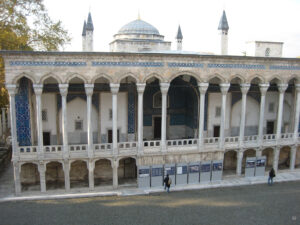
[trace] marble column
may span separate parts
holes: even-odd
[[[263,140],[263,136],[264,120],[265,101],[266,93],[269,87],[269,84],[267,83],[263,84],[259,84],[259,86],[261,94],[260,108],[259,123],[258,135],[260,146]]]
[[[281,137],[282,117],[283,119],[282,113],[283,115],[283,109],[284,95],[286,88],[287,90],[288,84],[278,84],[279,98],[278,108],[277,119],[276,136],[276,140],[279,141]]]
[[[167,97],[168,91],[170,84],[171,83],[160,83],[160,88],[162,95],[162,107],[161,124],[161,149],[163,152],[166,151],[166,134],[167,116]]]
[[[239,143],[240,147],[242,147],[244,142],[245,124],[246,109],[246,105],[247,93],[250,87],[250,84],[240,84],[240,86],[242,94],[242,98],[241,115],[240,124],[239,139]]]
[[[300,84],[295,84],[296,97],[294,105],[296,108],[295,107],[294,124],[294,141],[297,142],[298,140],[298,134],[299,122],[300,106]]]
[[[41,192],[46,192],[46,177],[45,175],[46,171],[46,167],[45,169],[46,165],[44,163],[40,163],[39,165],[38,163],[38,169],[40,177],[40,182]]]
[[[237,154],[237,161],[236,174],[240,176],[242,172],[242,161],[244,152],[241,150],[239,150]]]
[[[17,139],[16,120],[16,116],[15,99],[15,95],[17,91],[17,86],[14,84],[6,84],[6,88],[9,94],[10,109],[11,121],[11,128],[12,144],[12,148],[13,152],[12,157],[12,161],[17,160],[19,157],[19,153],[17,149],[18,144]]]
[[[137,83],[138,101],[138,152],[141,153],[143,152],[143,94],[145,89],[146,83]]]
[[[38,155],[40,159],[43,158],[43,131],[42,112],[42,108],[41,97],[43,90],[43,84],[33,84],[33,86],[36,98],[36,123],[37,129],[38,147]]]
[[[92,122],[92,98],[94,86],[94,84],[85,84],[85,90],[87,98],[87,132],[88,150],[88,154],[89,158],[93,158],[94,154],[93,149],[93,139]]]
[[[68,144],[68,139],[67,122],[67,96],[69,84],[59,84],[60,93],[62,98],[62,113],[61,117],[62,123],[61,125],[62,129],[63,147],[63,154],[64,158],[68,158],[69,157]]]
[[[11,128],[11,123],[10,120],[11,122],[10,110],[11,109],[7,108],[7,127],[8,129]]]
[[[204,134],[204,116],[205,110],[204,112],[205,104],[205,95],[209,85],[209,83],[206,83],[198,82],[198,86],[200,94],[199,109],[199,132],[198,138],[199,146],[199,150],[201,150],[203,146],[203,141],[204,137],[203,132]]]
[[[115,159],[111,161],[112,165],[113,173],[113,188],[116,189],[118,188],[118,171],[119,161]]]
[[[220,133],[219,142],[219,148],[223,149],[224,147],[225,128],[226,112],[226,105],[227,93],[229,89],[230,85],[229,83],[222,83],[221,85],[220,83],[220,88],[222,96],[222,100],[221,115]]]
[[[298,146],[295,145],[291,146],[290,155],[290,169],[292,172],[295,168],[296,155],[297,151],[297,147]]]
[[[114,155],[118,154],[118,128],[117,115],[118,113],[117,108],[117,97],[120,85],[121,84],[118,84],[110,83],[110,87],[112,95],[112,123],[113,127],[112,131],[113,135],[113,144],[112,142],[113,148],[113,153]]]
[[[64,174],[65,186],[65,190],[68,191],[70,190],[70,164],[68,160],[64,160],[63,164]]]
[[[94,173],[95,163],[91,160],[90,160],[88,165],[89,171],[89,188],[90,190],[94,190]]]
[[[3,129],[3,133],[4,135],[7,129],[6,113],[6,108],[2,108],[2,123]]]
[[[273,167],[275,171],[276,173],[278,169],[278,164],[280,152],[280,146],[276,146],[274,149],[273,162]]]
[[[21,192],[21,187],[20,172],[21,172],[20,170],[21,168],[19,167],[21,167],[19,163],[17,161],[13,161],[14,176],[15,190],[16,195],[20,194]]]
[[[262,155],[262,149],[257,149],[256,152],[256,157],[261,157]]]

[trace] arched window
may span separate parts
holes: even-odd
[[[270,48],[266,48],[265,52],[265,56],[268,57],[270,56]]]
[[[161,108],[162,106],[162,96],[161,91],[157,91],[153,96],[153,108]],[[169,97],[167,94],[167,107],[169,107]]]

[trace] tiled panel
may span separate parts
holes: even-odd
[[[10,66],[47,66],[64,67],[78,67],[87,66],[87,63],[85,62],[71,62],[57,61],[53,62],[49,61],[10,61]]]
[[[135,96],[135,91],[136,89],[134,85],[129,85],[128,88],[128,133],[135,133],[135,101],[136,103]]]

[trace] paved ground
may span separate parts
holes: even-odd
[[[275,183],[272,187],[265,184],[246,186],[209,189],[164,193],[160,193],[142,196],[115,197],[117,196],[106,197],[84,198],[29,201],[5,202],[0,203],[0,224],[7,225],[28,224],[33,225],[37,224],[46,225],[61,224],[65,225],[90,224],[103,224],[107,225],[112,224],[132,225],[139,224],[148,225],[159,224],[163,225],[176,224],[183,225],[181,224],[195,225],[197,224],[214,225],[218,224],[227,225],[261,225],[287,225],[300,224],[300,181],[294,182]]]

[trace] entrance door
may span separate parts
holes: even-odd
[[[214,126],[214,134],[213,132],[214,137],[219,137],[220,135],[220,126]]]
[[[154,139],[160,139],[161,137],[161,117],[154,117]]]
[[[50,145],[50,132],[43,132],[43,145]]]
[[[274,134],[274,121],[267,121],[267,134]]]
[[[108,130],[108,143],[112,143],[113,136],[112,135],[112,130]],[[118,131],[117,138],[117,142],[119,142],[119,129]]]

